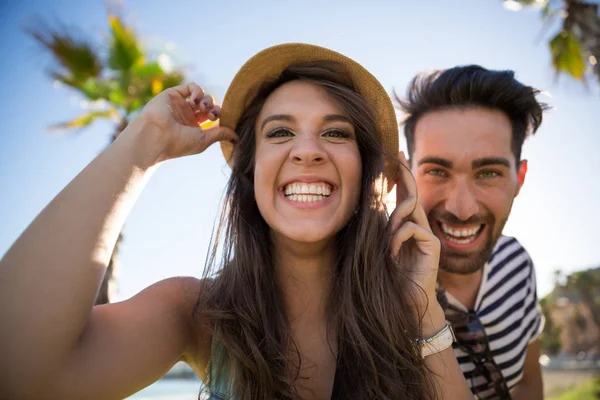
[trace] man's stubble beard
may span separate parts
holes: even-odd
[[[480,223],[485,224],[486,235],[484,248],[475,253],[464,254],[459,252],[447,250],[442,244],[439,268],[449,273],[464,275],[471,274],[479,270],[489,261],[490,257],[507,221],[508,217],[501,221],[498,227],[495,217],[489,213],[483,216],[471,218],[467,221],[461,221],[453,215],[448,213],[444,213],[444,218],[440,218],[438,213],[432,212],[428,215],[429,222],[431,227],[438,220],[446,221],[455,225],[470,225],[474,223]]]

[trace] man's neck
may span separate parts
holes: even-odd
[[[483,268],[482,268],[475,272],[467,275],[450,273],[440,269],[438,273],[438,280],[441,286],[465,307],[469,310],[474,308],[481,283],[483,275]]]

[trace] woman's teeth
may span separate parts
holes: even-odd
[[[305,202],[313,202],[322,200],[328,197],[331,193],[331,187],[325,183],[311,184],[293,183],[286,186],[285,191],[285,196],[292,201]]]
[[[289,199],[293,201],[302,202],[313,202],[322,200],[326,198],[327,198],[327,196],[319,195],[297,195],[293,194],[295,195],[291,195],[285,196]]]
[[[483,226],[484,225],[479,225],[475,227],[467,228],[452,228],[444,223],[440,223],[444,235],[450,242],[458,244],[469,244],[473,242],[478,236]]]

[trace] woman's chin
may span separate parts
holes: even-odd
[[[319,224],[301,224],[304,226],[293,226],[288,225],[280,229],[276,229],[277,235],[278,236],[285,240],[305,244],[315,244],[324,242],[333,239],[337,231],[332,229],[328,229],[324,226]]]

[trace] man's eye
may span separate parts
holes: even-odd
[[[434,176],[439,177],[445,177],[447,176],[446,172],[440,169],[432,169],[427,172],[427,173]]]
[[[332,138],[351,138],[350,134],[343,130],[339,129],[331,129],[323,133],[323,137],[324,136]]]
[[[479,173],[479,177],[484,178],[492,178],[500,176],[500,175],[498,172],[494,171],[483,171]]]
[[[276,138],[293,136],[293,131],[292,133],[289,129],[283,128],[275,128],[267,134],[267,138]]]

